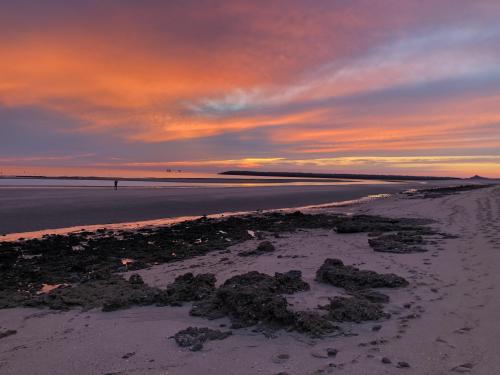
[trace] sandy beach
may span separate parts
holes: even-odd
[[[158,374],[288,374],[293,375],[334,373],[345,374],[463,374],[494,375],[500,366],[496,344],[500,335],[500,274],[500,189],[498,185],[484,188],[446,194],[400,194],[366,203],[334,208],[311,209],[306,214],[322,215],[341,214],[342,219],[368,216],[405,219],[429,219],[434,221],[408,231],[393,251],[385,240],[394,232],[379,227],[378,231],[350,230],[342,220],[333,228],[320,225],[281,231],[251,230],[248,239],[240,240],[226,248],[178,261],[157,262],[131,270],[123,269],[117,274],[130,281],[142,279],[148,287],[163,289],[181,275],[191,272],[196,275],[209,273],[215,275],[217,288],[232,277],[254,270],[271,276],[297,269],[310,288],[284,295],[290,312],[306,311],[323,314],[318,305],[327,306],[331,298],[356,296],[352,289],[321,282],[318,271],[327,258],[338,259],[347,265],[384,274],[392,273],[408,282],[397,287],[376,287],[376,291],[389,297],[389,301],[377,305],[385,313],[377,319],[358,322],[334,320],[335,330],[319,336],[298,330],[297,326],[269,327],[259,324],[237,329],[234,314],[213,320],[190,315],[193,303],[187,302],[179,306],[121,306],[108,312],[95,308],[72,307],[68,310],[43,307],[15,307],[0,310],[0,373],[7,375],[30,374],[51,375]],[[233,333],[225,339],[204,342],[202,348],[180,347],[171,336],[189,327],[203,327]],[[255,251],[263,241],[269,241],[273,247],[270,251]],[[368,239],[378,239],[383,246],[376,251],[377,243]],[[231,233],[224,232],[222,237],[231,237]]]

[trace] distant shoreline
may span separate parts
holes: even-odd
[[[164,182],[220,183],[222,181],[226,183],[275,183],[298,182],[317,182],[319,178],[323,182],[344,182],[348,180],[409,181],[420,181],[461,180],[461,178],[453,177],[417,176],[393,175],[350,174],[337,174],[294,172],[270,172],[248,171],[225,171],[218,173],[220,177],[129,177],[107,176],[103,177],[97,176],[69,176],[17,175],[4,175],[0,176],[0,180],[5,179],[15,179],[24,180],[28,179],[49,180],[69,180],[112,181],[116,180],[123,181]],[[223,176],[242,176],[232,178]],[[241,178],[244,176],[248,178]]]
[[[454,177],[419,176],[393,175],[383,175],[361,174],[338,174],[316,173],[294,172],[271,172],[249,171],[227,171],[219,173],[222,175],[256,176],[282,177],[313,178],[332,178],[351,179],[374,180],[459,180],[462,178]]]

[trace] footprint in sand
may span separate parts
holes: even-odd
[[[474,366],[474,364],[472,363],[464,363],[451,369],[452,372],[463,373],[470,373]]]

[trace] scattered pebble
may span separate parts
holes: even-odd
[[[327,348],[327,354],[329,357],[333,357],[337,355],[338,354],[338,350],[333,348]]]
[[[129,352],[131,353],[127,353],[121,357],[123,358],[121,359],[128,359],[136,354],[135,352]]]
[[[312,356],[316,358],[328,358],[328,354],[325,352],[317,350],[313,350],[311,353]]]
[[[277,354],[272,357],[272,362],[277,364],[281,364],[287,361],[290,357],[288,354],[284,353],[279,353],[281,354]]]

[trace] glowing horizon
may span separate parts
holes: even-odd
[[[106,1],[71,2],[54,0],[49,2],[25,1],[0,4],[0,172],[4,174],[56,174],[65,171],[83,175],[91,171],[101,175],[118,170],[125,175],[161,175],[168,168],[197,172],[248,169],[312,172],[435,175],[467,177],[477,174],[500,178],[500,26],[500,3],[490,0],[472,2],[463,0],[378,2],[364,0],[307,2],[298,0],[269,2],[225,1],[142,2]]]

